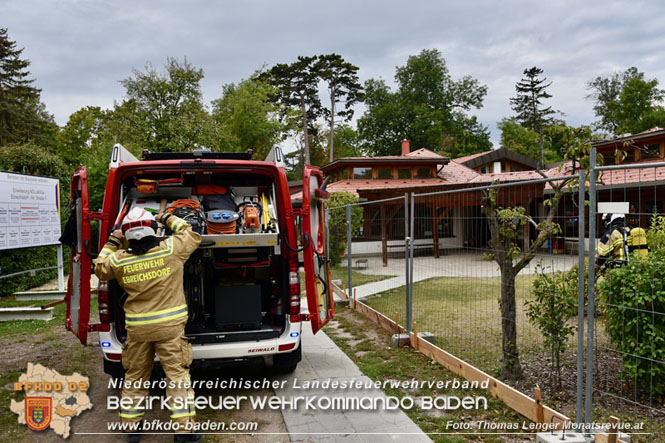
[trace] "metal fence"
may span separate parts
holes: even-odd
[[[346,205],[347,242],[345,282],[354,296],[411,330],[415,321],[419,332],[430,332],[438,346],[530,395],[538,385],[551,405],[580,423],[606,422],[611,414],[644,427],[633,434],[633,441],[655,441],[665,430],[665,230],[665,219],[659,219],[665,197],[665,163],[650,163],[596,166],[596,153],[593,149],[590,170],[551,180],[540,179],[419,194]],[[624,261],[601,267],[595,266],[597,244],[605,232],[600,210],[609,202],[628,204],[625,221],[631,228],[643,228],[649,241],[649,254],[639,259],[644,252],[630,252]],[[542,236],[549,212],[557,231]],[[555,187],[566,181],[560,201],[554,203]],[[531,259],[517,270],[524,255]],[[512,259],[500,260],[500,255],[513,255]]]

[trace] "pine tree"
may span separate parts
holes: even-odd
[[[321,79],[326,83],[330,99],[330,109],[326,109],[324,113],[329,123],[329,141],[328,145],[329,157],[329,161],[332,162],[334,158],[334,147],[335,119],[338,115],[344,121],[349,121],[353,115],[353,111],[352,106],[363,99],[362,87],[359,82],[358,73],[359,68],[351,63],[347,62],[338,54],[319,55],[315,70]],[[336,104],[341,102],[345,105],[342,110],[337,110]]]
[[[543,70],[535,66],[529,69],[525,69],[523,73],[525,77],[518,82],[515,87],[517,93],[516,97],[510,98],[511,107],[517,114],[516,118],[523,127],[530,129],[539,134],[539,168],[544,167],[543,154],[543,128],[552,120],[548,117],[556,112],[550,107],[543,106],[543,100],[553,97],[546,90],[552,83],[547,83],[547,78],[540,78]]]
[[[324,113],[318,93],[319,74],[317,71],[316,56],[307,57],[299,56],[296,62],[289,65],[285,64],[277,64],[260,76],[261,79],[266,81],[276,89],[276,93],[271,95],[270,99],[284,110],[280,117],[290,126],[296,126],[302,129],[304,145],[304,160],[306,164],[310,164],[310,142],[315,130],[314,123]]]
[[[10,40],[6,28],[0,28],[0,146],[30,142],[41,143],[48,132],[52,131],[55,125],[51,116],[47,114],[43,105],[40,101],[40,90],[32,85],[34,79],[29,79],[30,73],[27,69],[31,62],[20,58],[24,49],[16,49],[16,42]]]

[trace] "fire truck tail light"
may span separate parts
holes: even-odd
[[[100,281],[98,287],[98,301],[100,322],[103,324],[108,324],[111,320],[110,318],[109,305],[108,282]]]
[[[300,313],[300,280],[298,272],[294,271],[289,272],[290,300],[289,314],[294,315]]]

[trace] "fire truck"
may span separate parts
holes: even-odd
[[[91,277],[94,259],[108,236],[131,208],[140,207],[156,214],[165,210],[184,218],[202,236],[202,242],[184,266],[184,289],[188,306],[188,318],[185,333],[192,345],[194,362],[222,363],[258,358],[269,359],[278,372],[292,372],[301,359],[303,322],[309,322],[315,334],[332,318],[334,312],[328,255],[325,203],[329,196],[320,169],[307,165],[303,171],[302,207],[294,208],[289,191],[282,151],[276,146],[265,161],[252,161],[252,153],[218,153],[202,150],[186,153],[152,153],[146,150],[140,160],[119,144],[112,148],[102,209],[94,212],[90,207],[87,170],[85,166],[74,171],[71,183],[71,221],[76,227],[76,238],[72,250],[67,295],[66,327],[85,345],[91,333],[98,332],[105,372],[115,377],[122,377],[121,353],[126,334],[123,305],[128,295],[116,281],[100,282],[97,290],[99,322],[91,322]],[[304,270],[306,306],[301,306],[301,266]],[[167,229],[159,227],[157,236],[168,237]],[[93,222],[98,228],[98,238],[92,238]]]

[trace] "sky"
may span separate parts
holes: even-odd
[[[0,27],[8,27],[9,37],[24,49],[23,56],[31,61],[30,70],[47,108],[60,126],[65,124],[70,114],[85,106],[111,107],[125,96],[119,81],[130,76],[133,68],[142,70],[148,61],[160,68],[168,57],[186,58],[195,66],[203,69],[202,92],[207,103],[221,96],[222,85],[244,79],[263,66],[293,62],[298,56],[336,52],[360,68],[359,79],[382,78],[394,86],[395,67],[404,65],[409,57],[432,47],[440,50],[454,79],[469,75],[489,87],[482,108],[471,112],[490,129],[492,141],[497,148],[500,137],[496,122],[514,114],[508,101],[525,68],[538,65],[552,84],[548,91],[553,95],[548,104],[565,114],[564,119],[571,125],[591,124],[595,119],[585,84],[597,76],[605,76],[634,66],[665,85],[665,61],[661,54],[665,44],[665,1],[555,1],[541,2],[502,0],[464,1],[434,0],[386,1],[250,0],[113,1],[91,0],[0,0]],[[364,111],[359,107],[356,118]]]

